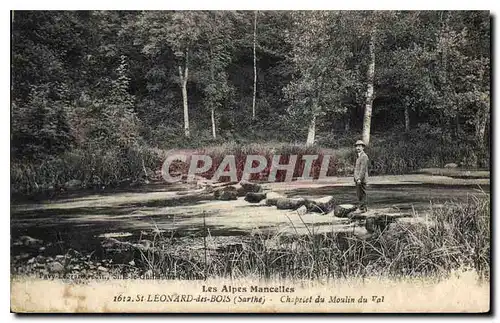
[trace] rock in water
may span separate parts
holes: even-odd
[[[103,248],[108,249],[115,248],[116,246],[120,246],[121,242],[114,238],[106,238],[101,244]]]
[[[108,270],[108,269],[102,266],[100,266],[96,269],[99,271],[103,272],[107,272]]]
[[[258,192],[262,192],[262,186],[256,183],[252,183],[248,181],[244,180],[243,180],[238,183],[242,186],[246,193],[247,192],[252,192],[256,193]]]
[[[337,217],[347,217],[350,213],[355,211],[358,208],[354,205],[350,204],[342,204],[334,207],[334,215]]]
[[[297,212],[299,216],[305,215],[307,212],[307,207],[304,205],[303,205],[297,209],[296,212]]]
[[[214,191],[214,196],[216,199],[223,200],[232,200],[237,199],[238,196],[245,196],[245,192],[243,188],[238,184],[234,185],[228,186],[221,188]],[[232,198],[235,197],[237,198]]]
[[[67,181],[64,185],[65,188],[69,190],[72,190],[77,189],[82,187],[82,181],[74,179],[73,180]]]
[[[455,163],[449,163],[445,165],[444,168],[456,168],[459,166]]]
[[[375,218],[371,217],[367,217],[365,221],[365,227],[368,232],[372,233],[376,231],[377,230],[377,226],[375,220]]]
[[[223,190],[220,195],[218,199],[221,200],[227,201],[228,200],[237,200],[238,194],[237,196],[237,191],[233,190]]]
[[[64,271],[64,268],[62,264],[58,262],[54,262],[47,264],[47,269],[51,272],[55,273],[59,273]]]
[[[235,189],[236,192],[238,197],[240,197],[245,196],[247,192],[244,187],[243,188],[240,184],[237,184],[230,186]]]
[[[304,198],[280,198],[279,200],[278,198],[276,205],[278,209],[290,209],[295,210],[304,205],[305,205],[306,201]]]
[[[274,206],[277,204],[277,200],[285,197],[280,194],[279,194],[275,192],[268,192],[266,195],[266,205],[270,206]]]
[[[322,198],[311,200],[307,200],[306,204],[308,211],[315,212],[324,213],[324,214],[328,213],[334,209],[335,205],[335,201],[333,197],[331,196],[327,196]]]
[[[19,239],[22,245],[29,247],[40,246],[43,242],[42,240],[33,238],[29,236],[21,236]]]
[[[252,203],[258,203],[266,198],[266,194],[264,193],[258,193],[250,192],[245,194],[245,201]]]

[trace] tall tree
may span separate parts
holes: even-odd
[[[184,124],[184,137],[190,137],[189,105],[188,102],[188,89],[187,87],[190,76],[190,66],[197,53],[197,45],[200,35],[199,22],[204,13],[195,11],[177,11],[173,12],[153,11],[149,11],[144,13],[140,23],[148,38],[143,49],[145,53],[158,55],[165,49],[164,44],[168,44],[169,48],[173,53],[176,59],[178,78],[178,82],[182,95],[182,100]]]
[[[257,19],[258,11],[255,11],[254,15],[253,42],[253,55],[254,75],[253,88],[252,109],[252,118],[255,119],[256,117],[256,113],[255,109],[256,103],[257,81],[257,62],[256,57],[257,27]]]
[[[372,113],[372,108],[374,96],[374,86],[375,64],[376,55],[375,54],[376,32],[376,27],[373,27],[370,33],[369,48],[369,63],[367,71],[367,79],[366,100],[364,112],[362,136],[364,144],[369,145],[370,139],[370,133]]]
[[[199,40],[201,64],[208,67],[208,73],[204,73],[200,70],[199,79],[200,85],[204,88],[205,98],[205,104],[210,108],[210,117],[212,129],[212,136],[215,140],[217,136],[216,115],[216,110],[222,106],[227,99],[231,92],[226,71],[227,67],[231,60],[232,48],[232,35],[233,31],[232,20],[232,13],[228,12],[215,11],[211,11],[206,13],[200,20],[201,36]]]
[[[306,145],[314,145],[317,127],[317,119],[325,115],[327,111],[343,114],[347,110],[340,102],[347,89],[353,82],[352,73],[346,67],[346,60],[350,54],[348,50],[348,38],[339,36],[349,28],[346,17],[339,12],[319,11],[299,11],[290,13],[293,20],[292,28],[286,33],[286,38],[292,46],[292,50],[290,54],[290,60],[294,70],[292,81],[285,88],[285,93],[292,103],[290,111],[294,116],[308,119]]]
[[[370,142],[371,126],[373,103],[376,96],[375,82],[376,78],[376,70],[377,66],[376,62],[377,58],[377,52],[381,50],[379,45],[387,30],[391,28],[391,24],[394,20],[395,12],[372,11],[368,12],[362,11],[353,14],[353,19],[355,23],[357,20],[357,32],[363,42],[366,41],[367,45],[366,59],[367,63],[365,100],[364,105],[363,123],[362,138],[367,146]]]

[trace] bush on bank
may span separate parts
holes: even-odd
[[[74,179],[82,181],[83,187],[114,186],[126,182],[136,182],[143,178],[151,178],[150,174],[160,172],[167,149],[152,148],[144,144],[132,141],[124,145],[114,145],[110,142],[105,145],[95,144],[91,141],[81,146],[55,156],[47,156],[34,160],[11,160],[11,189],[13,193],[28,194],[62,186],[66,182]],[[441,167],[452,162],[467,168],[489,168],[489,152],[476,146],[471,142],[460,140],[453,140],[451,136],[441,134],[421,126],[409,133],[375,134],[366,150],[370,160],[370,175],[405,174],[422,168]],[[202,175],[210,179],[226,155],[235,155],[238,178],[242,175],[247,154],[266,156],[267,166],[261,173],[252,175],[251,180],[266,180],[273,155],[282,155],[280,163],[288,163],[290,154],[298,156],[294,174],[294,178],[303,175],[304,163],[302,155],[316,155],[320,157],[312,164],[311,177],[318,178],[324,155],[331,155],[326,176],[352,176],[355,155],[352,144],[358,137],[352,134],[334,136],[322,136],[317,145],[311,146],[295,143],[269,142],[247,142],[243,143],[234,141],[212,144],[208,141],[200,141],[202,146],[197,144],[197,139],[191,139],[189,146],[192,153],[209,155],[213,162],[212,167]],[[278,171],[276,181],[284,180],[285,175],[284,171]],[[187,172],[187,167],[179,171]],[[173,148],[180,148],[180,144]]]

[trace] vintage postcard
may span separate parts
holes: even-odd
[[[490,97],[490,12],[483,11],[11,11],[11,256],[11,311],[17,313],[209,313],[486,313],[490,311],[491,222],[490,171],[491,142]]]

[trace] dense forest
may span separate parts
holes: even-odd
[[[11,14],[12,27],[11,62],[11,186],[14,192],[28,193],[46,189],[54,189],[70,180],[82,181],[82,186],[109,185],[152,177],[161,165],[162,153],[168,149],[222,147],[241,150],[245,147],[289,145],[302,150],[327,148],[339,151],[361,138],[367,143],[373,171],[380,174],[409,172],[420,167],[440,167],[452,161],[464,167],[489,167],[490,105],[490,15],[484,11],[16,11]]]

